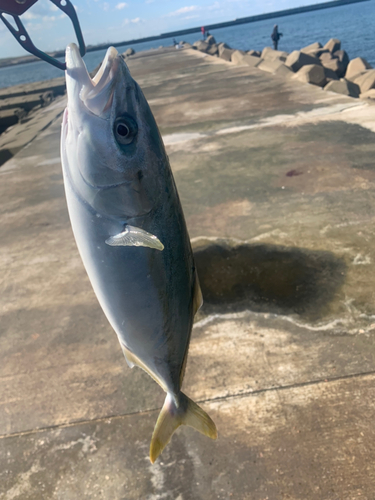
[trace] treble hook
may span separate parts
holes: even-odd
[[[25,13],[34,4],[39,0],[0,0],[0,17],[12,34],[25,50],[62,70],[66,70],[66,64],[61,62],[35,47],[22,22],[19,16]],[[82,57],[86,54],[86,49],[77,15],[75,9],[70,0],[49,0],[66,14],[72,21],[76,36],[78,41],[80,53]],[[4,14],[12,16],[17,27],[17,29],[7,20]]]

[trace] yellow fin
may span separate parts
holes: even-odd
[[[195,273],[194,291],[193,300],[193,314],[195,315],[201,307],[203,304],[203,298],[199,282],[198,274],[196,270]]]
[[[213,439],[217,439],[217,430],[215,424],[205,411],[201,408],[193,401],[181,392],[175,397],[168,393],[154,429],[150,446],[150,459],[153,464],[160,454],[169,442],[173,434],[180,425],[186,425],[192,427],[201,433]]]
[[[152,379],[156,381],[161,388],[166,392],[167,392],[167,388],[163,382],[134,354],[123,344],[121,342],[121,345],[125,358],[127,362],[131,369],[134,365],[135,365],[139,367],[145,371]]]

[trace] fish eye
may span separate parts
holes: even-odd
[[[114,133],[116,141],[121,145],[127,145],[132,143],[138,131],[138,127],[136,122],[130,115],[126,114],[117,118],[114,123]]]

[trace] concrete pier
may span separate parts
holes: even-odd
[[[0,500],[131,500],[148,499],[345,500],[374,498],[375,424],[375,268],[375,105],[245,66],[237,66],[192,50],[158,52],[128,60],[131,71],[145,92],[164,137],[192,239],[205,302],[193,330],[183,390],[207,410],[218,426],[219,439],[211,442],[190,428],[180,428],[153,467],[147,458],[150,439],[165,394],[141,369],[128,369],[116,337],[98,305],[82,265],[72,235],[65,202],[59,155],[60,116],[65,98],[57,99],[48,121],[15,156],[0,167]]]

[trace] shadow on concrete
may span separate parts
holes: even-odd
[[[311,251],[295,248],[262,244],[243,244],[235,245],[225,240],[218,240],[195,248],[194,253],[202,291],[207,312],[214,310],[238,311],[246,309],[281,314],[298,314],[310,319],[318,319],[323,316],[344,281],[346,273],[346,266],[343,260],[338,258],[328,251]]]

